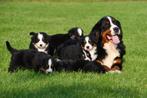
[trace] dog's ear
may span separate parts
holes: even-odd
[[[33,32],[30,32],[30,35],[35,35],[37,33]]]
[[[78,39],[76,40],[81,44],[82,44],[84,40],[85,36],[83,36]]]
[[[90,37],[94,42],[95,43],[97,44],[99,39],[99,33],[98,32],[94,32],[94,33],[89,35]]]

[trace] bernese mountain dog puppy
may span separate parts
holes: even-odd
[[[94,39],[94,37],[90,36],[86,36],[82,39],[81,40],[81,45],[83,54],[84,60],[92,61],[96,60],[97,56],[98,56],[97,53],[97,40],[99,39]]]
[[[10,52],[12,56],[11,55],[11,60],[10,65],[8,69],[8,72],[15,72],[19,69],[31,69],[37,72],[39,72],[39,71],[44,73],[48,73],[53,71],[52,58],[51,56],[45,53],[36,51],[37,50],[24,49],[26,50],[19,50],[12,48],[9,42],[7,41],[6,40],[6,45],[9,52]]]
[[[70,29],[67,34],[62,34],[48,35],[47,33],[43,32],[38,32],[40,33],[34,32],[30,32],[31,37],[32,35],[30,44],[29,48],[31,49],[34,49],[40,52],[43,52],[49,54],[53,56],[58,46],[65,42],[66,41],[70,39],[71,39],[75,40],[81,38],[79,37],[83,36],[83,30],[81,28],[77,27],[74,27]]]
[[[58,48],[57,55],[60,59],[65,60],[65,59],[68,60],[66,59],[72,60],[70,59],[75,60],[83,60],[94,61],[97,57],[97,40],[99,39],[95,39],[95,37],[87,35],[88,36],[81,37],[81,39],[76,41],[76,43],[70,44],[67,43],[67,41],[60,46],[60,48]],[[69,43],[69,40],[68,41]]]
[[[98,21],[92,29],[90,35],[96,36],[98,33],[99,39],[98,37],[97,51],[98,57],[96,61],[97,61],[97,63],[102,65],[105,66],[105,70],[111,72],[116,72],[120,73],[122,69],[123,57],[125,54],[125,46],[122,39],[123,35],[122,37],[123,34],[120,22],[118,20],[111,16],[106,16],[104,17]]]
[[[29,48],[32,49],[36,50],[40,52],[43,52],[49,54],[49,42],[51,38],[50,37],[47,33],[43,32],[37,32],[39,33],[34,32],[30,32],[31,37],[32,35],[30,44]]]
[[[50,43],[49,54],[53,56],[57,50],[58,47],[63,43],[68,40],[73,39],[71,40],[76,40],[83,36],[83,30],[79,27],[75,27],[71,28],[70,31],[69,29],[67,34],[59,34],[51,35],[51,40],[49,41]]]

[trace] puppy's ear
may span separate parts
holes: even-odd
[[[35,35],[37,33],[33,32],[30,32],[30,35]]]
[[[85,37],[83,36],[81,37],[77,40],[81,45],[83,42]]]

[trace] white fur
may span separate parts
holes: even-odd
[[[52,64],[52,60],[50,59],[48,60],[48,64],[49,68],[45,71],[48,73],[48,72],[52,72],[54,70],[51,68]]]
[[[85,44],[84,48],[85,50],[90,51],[93,47],[92,46],[88,41],[90,40],[89,37],[85,37],[86,44]],[[88,47],[90,48],[87,48]]]
[[[116,48],[118,46],[112,43],[113,42],[109,42],[104,44],[104,49],[106,50],[107,56],[106,55],[105,59],[102,60],[102,64],[110,68],[111,68],[114,62],[114,60],[115,58],[120,56],[119,50]]]
[[[112,35],[116,35],[114,29],[115,27],[120,28],[118,26],[113,23],[111,17],[107,16],[109,17],[107,17],[110,23],[111,27],[110,28]],[[116,34],[120,34],[120,29],[119,32]]]
[[[81,29],[82,28],[79,28],[77,29],[79,36],[82,36],[82,32],[83,33]]]
[[[35,49],[36,47],[38,51],[41,52],[48,53],[46,49],[48,46],[48,44],[46,44],[46,46],[42,49],[41,49],[35,44],[34,43]]]

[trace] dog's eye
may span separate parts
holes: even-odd
[[[107,19],[105,22],[106,25],[109,25],[109,21]]]
[[[116,21],[114,20],[111,21],[115,24],[116,24]]]
[[[96,44],[92,43],[92,47],[93,46]]]
[[[35,40],[36,43],[40,41],[39,40],[37,37]]]
[[[90,39],[88,42],[91,43]]]

